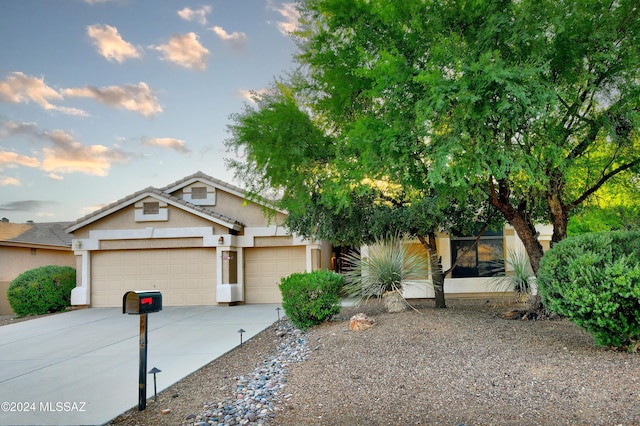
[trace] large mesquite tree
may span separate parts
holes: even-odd
[[[487,203],[513,226],[524,244],[536,272],[543,253],[534,224],[542,221],[553,224],[553,242],[566,238],[569,215],[608,181],[625,173],[638,173],[640,164],[640,13],[637,0],[463,0],[448,2],[437,0],[306,0],[298,2],[302,17],[298,40],[298,68],[287,84],[278,84],[272,93],[258,98],[258,107],[236,115],[229,146],[244,152],[246,163],[234,163],[247,182],[279,189],[291,213],[303,213],[306,204],[329,198],[336,211],[349,208],[349,194],[363,190],[372,182],[385,182],[400,187],[412,201],[431,193],[454,204],[472,201],[480,212]]]
[[[256,97],[257,107],[247,106],[244,112],[234,115],[234,124],[229,126],[232,137],[227,140],[227,147],[241,155],[227,161],[251,192],[257,195],[276,191],[278,207],[288,210],[285,226],[303,237],[325,239],[336,245],[355,246],[371,243],[388,234],[403,234],[418,238],[430,255],[436,306],[446,308],[444,293],[444,273],[436,248],[436,234],[440,231],[460,230],[470,231],[479,221],[495,223],[495,219],[477,209],[482,199],[475,199],[468,192],[460,196],[460,201],[437,195],[446,192],[436,185],[429,188],[420,185],[427,180],[425,174],[415,181],[421,184],[415,187],[397,184],[398,178],[390,179],[391,174],[387,167],[371,168],[370,159],[346,154],[339,136],[325,132],[296,99],[288,85],[276,84],[270,92]],[[423,174],[428,169],[421,168]]]
[[[639,172],[640,152],[638,129],[640,122],[640,13],[637,0],[599,0],[567,1],[559,0],[465,1],[445,2],[438,0],[308,0],[300,2],[303,28],[298,35],[302,73],[295,90],[325,132],[333,136],[332,149],[338,148],[343,155],[339,169],[354,168],[366,173],[382,173],[396,183],[412,188],[445,187],[453,200],[465,192],[482,191],[487,201],[514,227],[530,255],[532,267],[536,272],[543,252],[533,223],[543,220],[554,225],[553,242],[565,238],[569,214],[611,178],[627,171]]]

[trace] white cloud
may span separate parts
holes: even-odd
[[[179,152],[186,153],[191,153],[190,149],[187,148],[184,140],[177,139],[173,138],[146,138],[141,141],[142,145],[152,146],[156,146],[164,148],[172,149]]]
[[[106,206],[110,204],[111,203],[106,203],[102,204],[99,204],[88,206],[81,208],[80,213],[82,215],[84,215],[89,214],[101,209]]]
[[[49,173],[48,177],[53,180],[60,180],[58,181],[64,180],[64,177],[61,175],[54,173]]]
[[[4,81],[0,81],[0,100],[10,103],[25,103],[34,102],[46,110],[57,111],[70,115],[87,116],[88,114],[80,109],[64,107],[52,104],[50,101],[61,101],[64,99],[63,95],[46,84],[43,78],[30,77],[21,72],[12,72]]]
[[[245,99],[245,100],[255,104],[255,102],[254,97],[262,95],[268,92],[268,89],[251,90],[245,89],[241,89],[237,91],[237,95],[241,98]]]
[[[234,32],[230,34],[228,33],[222,28],[218,26],[211,27],[211,29],[218,37],[226,43],[230,45],[233,49],[238,51],[243,50],[245,46],[247,41],[247,37],[245,33],[241,32]]]
[[[49,173],[62,174],[81,173],[99,176],[105,176],[107,175],[112,163],[123,163],[129,161],[129,156],[122,152],[100,145],[93,145],[87,146],[77,141],[69,134],[60,130],[56,130],[44,133],[52,143],[52,146],[43,148],[42,170]]]
[[[5,176],[0,176],[0,186],[20,186],[21,184],[19,180],[13,177]]]
[[[43,207],[47,204],[53,203],[49,201],[29,200],[25,200],[23,201],[15,201],[5,202],[0,204],[0,211],[23,212],[29,212]]]
[[[29,167],[40,167],[40,162],[37,158],[24,155],[11,151],[4,151],[0,150],[0,168],[7,167],[14,167],[18,166]]]
[[[151,46],[162,53],[162,59],[168,61],[185,68],[201,71],[206,70],[207,65],[206,63],[209,55],[209,51],[201,45],[196,34],[190,31],[189,33],[181,35],[176,35],[171,38],[168,43],[157,46]]]
[[[38,212],[37,214],[36,212],[36,217],[42,218],[46,218],[55,217],[55,213],[51,212]]]
[[[54,105],[49,101],[60,101],[67,97],[83,97],[92,98],[97,101],[113,107],[121,108],[136,112],[148,117],[162,112],[162,108],[153,92],[146,83],[141,82],[136,85],[110,86],[101,88],[90,86],[79,88],[70,88],[57,91],[44,83],[44,79],[27,76],[20,72],[14,72],[3,81],[0,81],[0,101],[11,103],[24,103],[33,102],[39,105],[44,109],[57,111],[72,115],[85,116],[89,115],[84,111],[76,108],[71,108]],[[22,122],[21,126],[26,125]]]
[[[0,151],[0,167],[4,165],[12,167],[20,166],[38,168],[48,173],[51,179],[62,179],[63,174],[80,173],[99,176],[107,176],[112,163],[125,163],[131,159],[131,155],[120,150],[106,147],[102,145],[85,145],[75,140],[72,135],[61,130],[41,131],[32,123],[17,123],[6,121],[1,124],[0,137],[5,138],[17,135],[25,135],[48,144],[39,153],[41,158],[31,157],[7,151]]]
[[[207,5],[197,9],[193,9],[186,7],[178,11],[177,14],[183,19],[187,21],[195,21],[202,25],[207,25],[207,20],[206,16],[212,11],[212,6]]]
[[[153,92],[146,83],[141,82],[136,85],[127,84],[122,86],[111,86],[99,88],[93,86],[89,86],[82,88],[74,88],[66,89],[62,92],[67,96],[92,98],[101,103],[108,105],[112,107],[121,108],[139,113],[147,117],[151,117],[158,113],[162,112],[162,108]]]
[[[282,3],[279,7],[274,4],[272,0],[268,0],[268,5],[269,9],[278,12],[285,20],[275,23],[282,34],[288,35],[298,29],[299,25],[300,14],[296,7],[295,3]]]
[[[108,25],[94,24],[87,27],[87,33],[92,40],[98,51],[103,57],[110,61],[113,60],[120,63],[127,59],[140,57],[140,51],[131,44],[123,40],[116,28]]]
[[[1,124],[0,131],[0,139],[6,139],[12,136],[24,134],[28,135],[32,135],[38,132],[36,123],[28,122],[16,123],[16,122],[7,120],[0,123]]]

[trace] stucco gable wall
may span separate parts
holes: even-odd
[[[139,229],[145,229],[150,227],[157,228],[207,227],[214,227],[212,234],[224,234],[229,233],[229,229],[211,221],[193,214],[171,205],[168,206],[168,221],[148,221],[136,222],[135,217],[135,206],[131,205],[109,215],[84,227],[79,229],[74,232],[74,238],[78,239],[85,238],[89,238],[89,231],[104,230],[111,230],[115,229],[122,230],[130,229],[134,230]]]
[[[252,202],[248,202],[244,204],[245,200],[243,198],[225,191],[217,189],[216,205],[209,208],[217,213],[234,219],[242,223],[248,227],[263,227],[263,226],[280,224],[284,221],[285,215],[277,213],[275,218],[271,218],[271,224],[265,216],[263,211],[263,207]]]

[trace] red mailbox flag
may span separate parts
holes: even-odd
[[[151,297],[145,297],[147,298],[143,298],[140,300],[141,304],[152,304],[153,300]]]

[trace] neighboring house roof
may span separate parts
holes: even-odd
[[[174,196],[170,194],[196,181],[200,181],[215,187],[242,197],[245,196],[245,192],[241,189],[232,185],[211,177],[201,172],[197,172],[165,187],[159,188],[149,187],[128,196],[104,207],[85,216],[70,224],[65,232],[71,233],[89,224],[105,217],[116,211],[135,203],[140,200],[149,196],[156,198],[167,203],[178,207],[204,218],[234,230],[239,231],[243,229],[244,224],[234,219],[216,212],[206,207],[196,205]]]
[[[63,247],[71,247],[72,240],[72,236],[66,233],[65,229],[69,226],[71,222],[30,223],[22,224],[16,224],[8,222],[0,222],[0,245],[29,247],[38,246]]]

